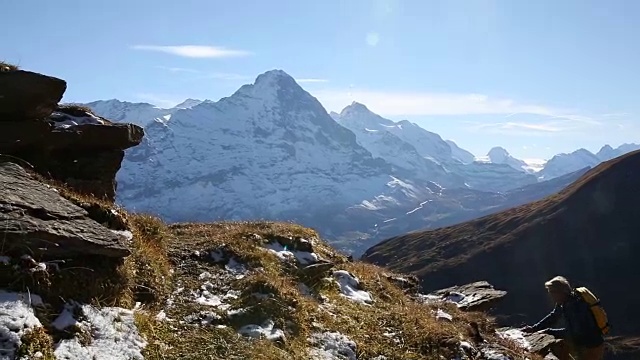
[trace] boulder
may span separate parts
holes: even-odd
[[[449,288],[438,290],[428,295],[440,297],[456,303],[460,309],[467,311],[487,311],[495,306],[496,303],[506,296],[507,292],[502,290],[496,290],[492,285],[485,281],[481,281],[459,286],[454,286]]]
[[[298,270],[302,279],[308,284],[312,284],[318,282],[322,279],[328,276],[331,271],[335,267],[334,263],[324,260],[319,261],[319,262],[309,265],[303,267]]]
[[[121,165],[125,149],[141,143],[144,133],[141,127],[129,124],[87,124],[58,127],[55,121],[49,122],[0,122],[0,154],[11,157],[13,161],[27,162],[34,170],[43,175],[65,183],[76,191],[113,201],[115,197],[116,185],[115,176]]]
[[[397,276],[393,275],[385,274],[385,278],[390,282],[403,290],[408,293],[417,293],[420,288],[419,279],[415,276],[411,275]]]
[[[0,71],[0,122],[7,121],[42,120],[51,115],[66,90],[66,82],[61,79],[37,73],[26,71],[18,70],[16,71]]]
[[[543,356],[547,355],[550,351],[552,346],[560,341],[553,336],[541,333],[535,333],[526,336],[525,338],[530,345],[529,351]]]
[[[0,164],[0,221],[3,225],[0,234],[3,238],[3,252],[19,256],[25,253],[30,253],[45,259],[73,257],[84,255],[98,255],[108,257],[125,257],[131,253],[125,244],[126,239],[91,219],[87,211],[75,205],[58,194],[56,190],[38,181],[24,169],[13,163],[5,162]]]

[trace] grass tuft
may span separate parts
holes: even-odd
[[[19,67],[15,65],[2,61],[0,61],[0,72],[7,72],[18,71],[19,69]]]
[[[55,360],[53,349],[53,343],[52,339],[43,327],[37,327],[30,330],[23,335],[21,339],[21,344],[16,354],[16,359],[32,359],[51,360]]]

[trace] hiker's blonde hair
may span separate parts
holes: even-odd
[[[565,277],[561,276],[557,276],[544,283],[547,290],[555,290],[559,291],[563,293],[570,294],[573,290],[569,282]]]

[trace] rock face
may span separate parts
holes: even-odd
[[[98,255],[110,257],[123,257],[129,255],[129,251],[122,241],[126,239],[91,219],[86,211],[60,196],[55,190],[38,181],[16,164],[6,162],[0,164],[0,221],[3,225],[3,253],[19,255],[26,253],[32,253],[47,258],[62,258],[83,255]]]
[[[637,313],[629,310],[629,306],[640,302],[640,291],[629,285],[637,282],[637,266],[640,249],[638,238],[640,231],[640,190],[640,150],[604,163],[588,172],[573,184],[558,194],[539,201],[461,224],[432,231],[414,233],[390,239],[368,250],[364,257],[368,261],[387,266],[396,271],[413,273],[421,278],[423,287],[428,291],[456,283],[466,283],[485,279],[500,288],[508,289],[509,294],[500,305],[499,311],[519,324],[536,322],[551,309],[543,283],[554,275],[564,275],[576,286],[587,286],[600,298],[615,328],[615,335],[640,335],[640,318]],[[513,314],[527,314],[520,317]]]
[[[507,295],[506,291],[495,289],[492,285],[485,281],[481,281],[459,286],[455,286],[444,289],[438,290],[429,295],[450,299],[458,304],[458,307],[466,311],[486,311],[492,308],[503,298]]]
[[[15,71],[4,71],[0,72],[0,121],[18,121],[38,119],[43,119],[50,115],[56,107],[66,90],[66,82],[60,79],[32,72],[17,70]]]
[[[77,191],[114,201],[116,186],[115,176],[124,156],[124,150],[140,143],[144,134],[142,128],[129,124],[115,124],[94,115],[84,108],[71,106],[61,107],[57,104],[66,89],[66,83],[62,80],[35,73],[22,71],[0,72],[0,140],[0,154],[10,158],[14,161],[26,162],[41,174],[65,183]]]

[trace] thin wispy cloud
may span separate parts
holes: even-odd
[[[532,131],[552,133],[564,131],[569,129],[561,126],[561,124],[551,122],[543,123],[514,122],[513,122],[501,122],[497,123],[475,123],[467,127],[470,130],[487,130],[508,131],[515,130]]]
[[[330,81],[326,79],[316,78],[302,78],[300,79],[296,79],[296,82],[301,83],[326,83]]]
[[[365,40],[368,46],[375,47],[379,43],[380,39],[380,37],[378,33],[375,32],[371,32],[366,35]]]
[[[157,45],[135,45],[130,47],[135,50],[160,52],[183,57],[196,58],[216,58],[239,57],[248,56],[252,54],[251,52],[242,50],[228,49],[224,47],[214,46],[192,45],[163,46]]]
[[[630,113],[620,112],[618,113],[608,113],[600,115],[603,117],[612,118],[614,118],[627,117],[631,115]]]
[[[313,93],[323,104],[329,110],[338,111],[354,101],[366,104],[373,111],[381,115],[394,116],[399,116],[494,115],[502,115],[508,121],[494,123],[493,128],[500,127],[504,130],[533,130],[549,132],[560,131],[566,128],[557,125],[566,122],[597,125],[601,123],[598,119],[572,111],[541,105],[524,103],[506,98],[496,98],[481,94],[437,93],[417,92],[394,92],[352,89],[342,90],[321,90]],[[548,118],[549,122],[545,124],[517,121],[519,115],[536,115]],[[483,124],[488,128],[492,124]]]
[[[156,66],[156,68],[164,70],[171,72],[178,73],[199,73],[199,71],[198,70],[186,68],[176,67]]]

